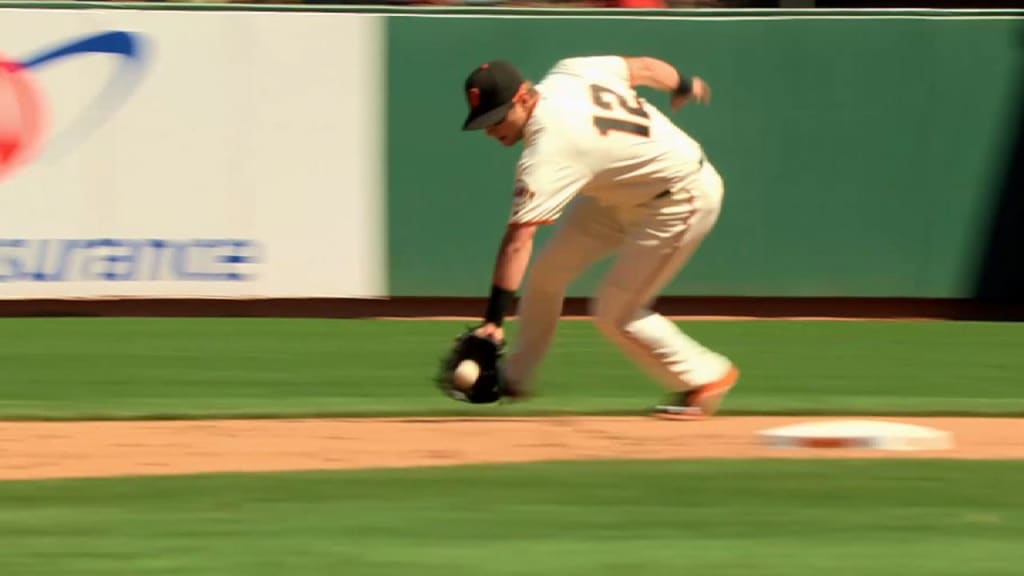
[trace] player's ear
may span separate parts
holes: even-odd
[[[515,96],[514,97],[514,101],[521,103],[525,103],[533,92],[533,85],[529,82],[523,82],[519,87]]]
[[[525,100],[526,90],[526,83],[524,82],[518,88],[516,93],[513,98],[514,102],[520,103]]]

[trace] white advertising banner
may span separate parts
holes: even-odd
[[[386,229],[384,167],[384,34],[382,17],[371,15],[251,12],[0,9],[0,298],[189,297],[377,297],[386,295]]]

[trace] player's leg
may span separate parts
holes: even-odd
[[[649,309],[657,295],[694,254],[716,223],[721,205],[722,181],[715,170],[708,165],[686,185],[689,192],[683,191],[660,201],[639,218],[626,240],[623,250],[592,303],[594,320],[599,329],[668,389],[675,391],[690,390],[727,379],[735,369],[728,358],[706,347],[680,330],[679,326]]]
[[[626,232],[625,228],[614,213],[602,207],[589,197],[580,196],[573,201],[558,228],[538,255],[530,268],[518,306],[518,332],[515,346],[506,363],[506,377],[521,390],[528,388],[537,368],[551,344],[562,312],[565,294],[570,284],[587,268],[620,246]]]

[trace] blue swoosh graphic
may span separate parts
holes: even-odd
[[[116,110],[122,106],[141,81],[145,54],[141,37],[132,33],[121,31],[109,31],[77,40],[43,52],[23,61],[22,66],[28,69],[39,68],[51,62],[79,54],[108,54],[121,56],[120,65],[102,90],[68,128],[53,137],[47,146],[45,157],[59,156],[79,145],[104,124]]]
[[[141,57],[139,47],[134,35],[121,31],[113,31],[90,37],[56,48],[24,61],[22,65],[26,68],[32,68],[49,61],[76,54],[85,53],[100,53],[119,54],[130,60],[137,60]]]

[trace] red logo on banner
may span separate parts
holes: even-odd
[[[0,179],[31,158],[39,146],[44,130],[44,119],[41,95],[19,64],[4,59],[0,55]]]

